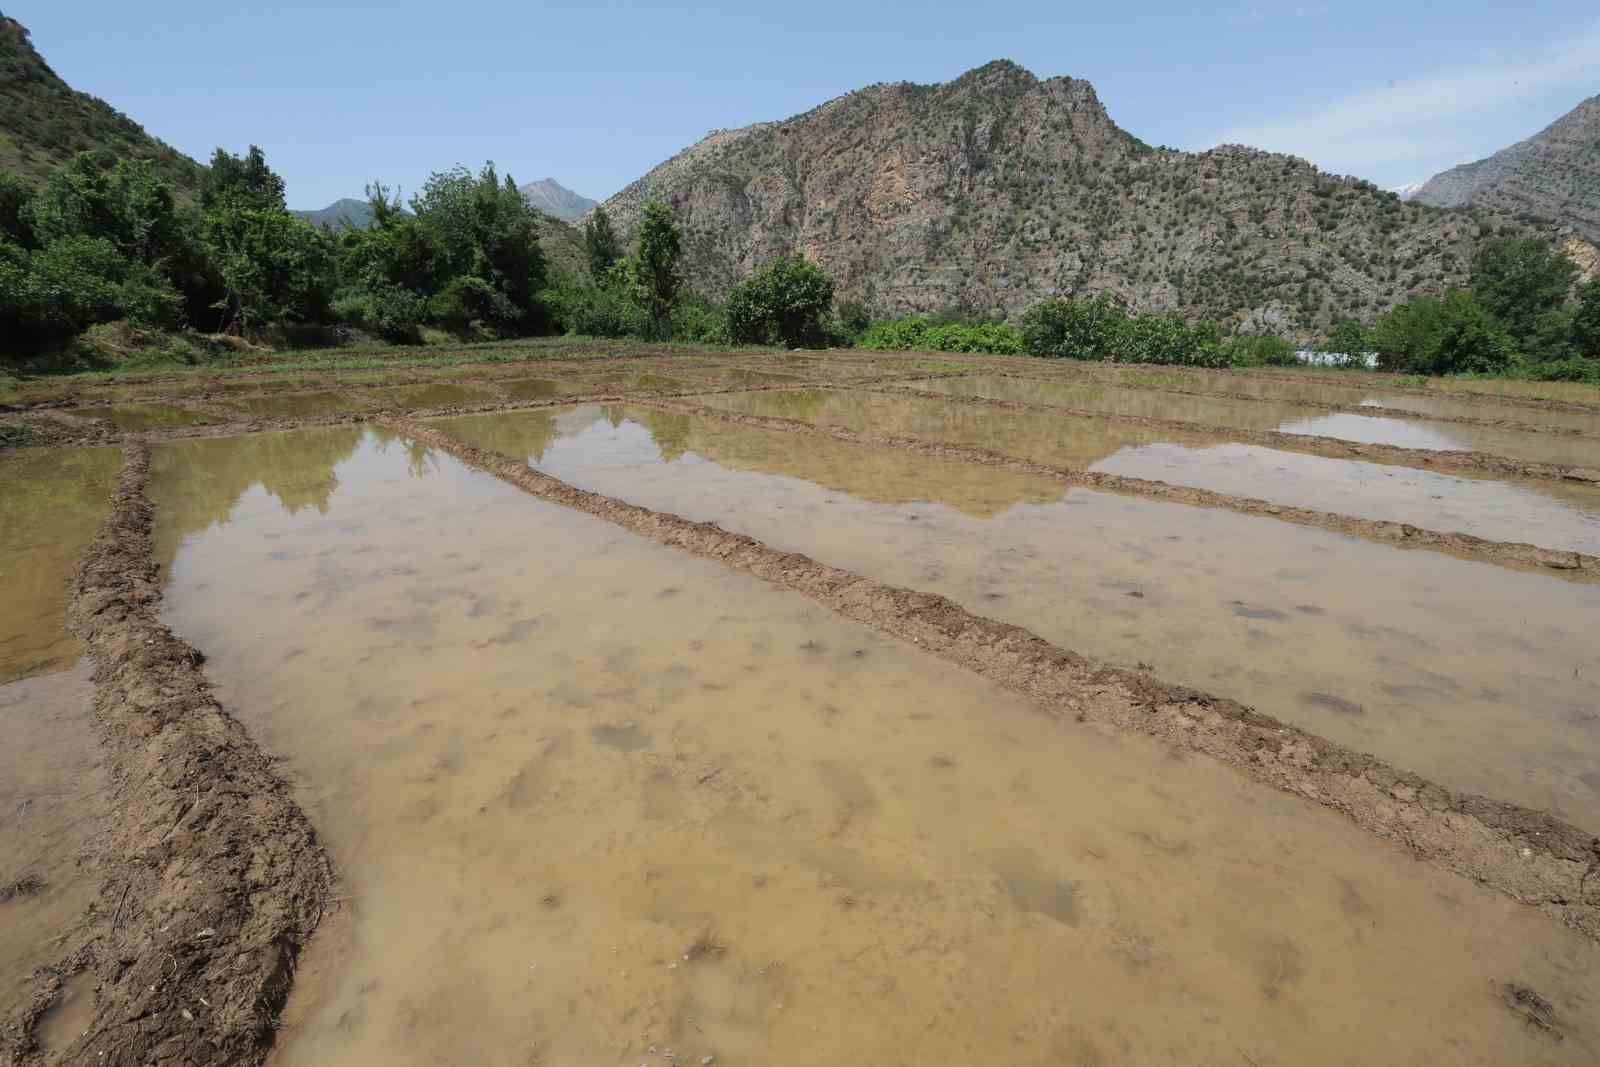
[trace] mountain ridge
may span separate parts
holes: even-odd
[[[534,207],[547,215],[569,223],[575,222],[596,206],[598,202],[568,189],[553,178],[546,178],[522,185],[518,188]]]
[[[1527,212],[1569,225],[1591,243],[1600,243],[1600,93],[1583,101],[1537,133],[1484,158],[1445,170],[1424,182],[1412,196],[1416,201],[1442,207],[1481,206],[1512,212]]]
[[[800,253],[829,269],[841,298],[861,300],[878,314],[933,312],[949,308],[1014,318],[1030,304],[1052,297],[1111,293],[1132,309],[1220,319],[1242,327],[1309,332],[1344,317],[1370,318],[1405,299],[1465,283],[1475,244],[1490,233],[1558,235],[1555,229],[1484,211],[1445,211],[1405,202],[1367,181],[1324,174],[1305,160],[1232,144],[1197,153],[1152,147],[1114,124],[1090,82],[1068,77],[1042,79],[1009,60],[999,59],[943,84],[881,83],[834,98],[791,118],[710,133],[628,185],[604,205],[621,231],[629,234],[652,197],[668,202],[684,229],[689,283],[718,296],[773,256]]]

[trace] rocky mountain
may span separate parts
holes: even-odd
[[[0,168],[38,179],[81,151],[106,149],[120,156],[150,159],[161,174],[180,190],[195,190],[203,170],[201,165],[146,133],[142,127],[100,99],[72,89],[49,66],[34,48],[26,28],[0,13]]]
[[[569,223],[576,221],[595,206],[597,202],[567,189],[552,178],[547,178],[523,185],[518,188],[533,206],[545,214]]]
[[[828,268],[843,299],[860,299],[879,315],[959,308],[1013,317],[1040,299],[1111,292],[1130,306],[1306,333],[1346,316],[1370,318],[1401,300],[1464,282],[1476,243],[1488,233],[1554,232],[1477,209],[1449,211],[1412,203],[1363,181],[1324,174],[1304,160],[1233,145],[1195,153],[1148,146],[1113,123],[1089,82],[1068,78],[1039,79],[1014,63],[999,60],[942,85],[885,84],[856,91],[788,120],[718,131],[648,173],[605,203],[618,227],[630,232],[650,199],[667,201],[684,227],[690,281],[718,295],[773,256],[798,252]]]
[[[1571,227],[1592,243],[1600,243],[1600,94],[1586,100],[1534,136],[1477,161],[1454,167],[1431,178],[1413,196],[1418,202],[1444,207],[1475,205],[1513,213],[1527,213],[1555,220]]]

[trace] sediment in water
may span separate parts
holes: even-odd
[[[8,1026],[3,1053],[11,1064],[62,1063],[112,1065],[260,1063],[271,1046],[277,1016],[290,988],[298,955],[317,927],[330,895],[333,871],[311,825],[269,760],[212,696],[199,653],[160,622],[161,580],[151,551],[151,510],[144,493],[150,463],[146,446],[130,444],[108,518],[80,563],[68,619],[94,659],[95,714],[107,757],[113,818],[102,834],[100,866],[105,878],[82,940],[44,977],[33,1005]],[[45,1055],[35,1042],[35,1028],[70,976],[92,971],[95,988],[92,1022],[67,1048]]]
[[[1600,840],[1544,812],[1451,790],[1225,699],[1160,682],[1144,673],[1106,666],[1050,644],[1026,630],[972,614],[945,598],[886,585],[703,523],[635,506],[572,486],[504,455],[473,447],[412,419],[388,419],[389,426],[543,499],[595,515],[631,531],[805,594],[843,615],[974,671],[1029,700],[1054,717],[1150,734],[1180,749],[1202,752],[1277,788],[1339,810],[1366,830],[1407,847],[1413,854],[1499,891],[1600,942]]]

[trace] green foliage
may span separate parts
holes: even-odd
[[[381,284],[366,292],[359,305],[359,322],[383,338],[394,343],[411,344],[420,342],[420,328],[426,317],[426,301],[421,295],[398,285]]]
[[[233,207],[280,212],[286,210],[284,181],[267,164],[264,154],[258,146],[251,145],[244,157],[236,156],[219,147],[215,150],[209,168],[200,183],[199,198],[202,210],[209,212],[226,204]]]
[[[1356,320],[1345,319],[1337,322],[1320,346],[1323,352],[1336,357],[1343,357],[1338,366],[1364,366],[1367,353],[1374,351],[1374,341],[1372,331]]]
[[[1416,374],[1502,373],[1512,366],[1516,357],[1516,344],[1507,330],[1470,292],[1453,289],[1440,298],[1425,297],[1397,307],[1377,321],[1372,333],[1380,368]]]
[[[1266,366],[1300,366],[1294,344],[1285,338],[1274,335],[1260,335],[1250,334],[1233,336],[1222,342],[1220,347],[1224,364],[1239,367]]]
[[[1514,340],[1525,344],[1535,337],[1541,318],[1561,307],[1570,293],[1578,268],[1574,262],[1538,238],[1498,238],[1481,243],[1472,263],[1471,288],[1482,308],[1499,320]]]
[[[416,227],[425,232],[430,254],[426,258],[432,276],[420,291],[430,295],[441,291],[455,279],[471,277],[481,280],[496,295],[476,302],[479,315],[498,327],[524,329],[536,326],[542,309],[535,295],[545,286],[546,264],[538,239],[538,214],[528,203],[508,174],[502,183],[490,162],[475,177],[463,167],[431,175],[411,204]],[[413,233],[408,240],[416,242],[420,235]]]
[[[1577,301],[1569,323],[1569,344],[1576,355],[1591,360],[1600,361],[1600,276],[1590,280],[1579,288]]]
[[[870,315],[865,305],[857,301],[846,301],[838,304],[835,328],[835,333],[844,344],[851,346],[858,345],[871,325]]]
[[[0,171],[0,239],[8,240],[24,248],[37,247],[37,239],[34,233],[28,208],[36,193],[35,185],[22,176],[8,171]]]
[[[582,243],[592,279],[598,282],[606,277],[611,268],[623,258],[623,249],[603,206],[596,206],[582,227]]]
[[[710,345],[726,345],[734,343],[730,331],[728,311],[697,294],[683,292],[676,301],[671,313],[673,339],[681,341]]]
[[[726,313],[728,334],[734,342],[795,347],[818,347],[826,343],[826,322],[831,309],[834,289],[833,281],[822,268],[797,255],[777,258],[735,287],[729,296]]]
[[[1533,364],[1527,368],[1527,376],[1533,380],[1581,382],[1600,384],[1600,359],[1572,357]]]
[[[613,338],[642,335],[645,330],[644,317],[623,286],[615,284],[599,285],[582,285],[569,282],[562,282],[547,289],[541,296],[556,330],[572,335]]]
[[[249,197],[223,197],[204,217],[205,244],[223,285],[223,296],[216,306],[222,313],[222,328],[248,332],[275,322],[318,321],[327,314],[335,280],[333,251],[328,237],[282,209],[252,207]]]
[[[682,252],[681,235],[669,208],[658,200],[647,205],[638,230],[634,255],[626,261],[629,292],[644,314],[648,326],[647,333],[652,340],[669,339],[671,331],[671,310],[681,284],[679,265]]]
[[[1010,325],[990,322],[935,324],[924,318],[910,317],[898,320],[875,323],[863,335],[859,347],[882,351],[934,351],[958,353],[979,353],[1011,355],[1024,353],[1024,341],[1022,333]]]
[[[1127,315],[1106,293],[1088,301],[1050,301],[1033,306],[1024,313],[1022,332],[1025,351],[1031,355],[1048,358],[1097,359],[1113,359],[1127,322]]]

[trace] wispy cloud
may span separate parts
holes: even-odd
[[[1477,116],[1501,110],[1563,86],[1586,83],[1585,94],[1593,92],[1600,67],[1600,23],[1560,43],[1513,62],[1434,73],[1352,93],[1312,112],[1236,126],[1223,131],[1212,143],[1239,143],[1303,156],[1332,171],[1364,174],[1383,166],[1469,156],[1475,146],[1465,123]]]

